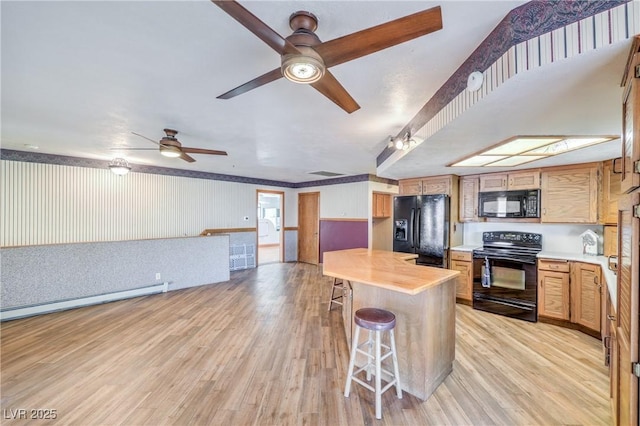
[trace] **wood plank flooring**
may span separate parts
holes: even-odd
[[[400,401],[391,390],[383,395],[383,420],[375,420],[373,395],[356,384],[348,399],[343,394],[348,352],[339,309],[326,311],[331,279],[322,276],[318,266],[284,263],[265,265],[253,270],[234,272],[229,282],[1,323],[1,392],[2,424],[135,424],[316,425],[388,424],[393,425],[492,425],[611,424],[607,368],[603,367],[599,341],[581,333],[546,324],[522,322],[458,306],[456,356],[452,373],[426,403],[406,393]],[[57,410],[55,421],[10,420],[18,410],[46,409]]]

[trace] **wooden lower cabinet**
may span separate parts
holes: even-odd
[[[538,313],[540,320],[548,319],[555,320],[561,325],[578,325],[580,329],[595,336],[601,336],[602,314],[602,283],[600,266],[595,264],[551,259],[538,259]]]
[[[570,318],[570,277],[569,273],[543,270],[539,270],[538,275],[538,315],[555,319],[568,321]]]
[[[460,271],[460,274],[457,279],[456,284],[456,301],[460,303],[468,304],[470,305],[472,301],[473,281],[473,261],[471,252],[459,251],[452,250],[450,254],[451,258],[450,263],[450,269]]]
[[[572,262],[571,269],[571,322],[581,325],[599,333],[601,329],[601,311],[602,283],[600,266],[593,264],[578,262]]]

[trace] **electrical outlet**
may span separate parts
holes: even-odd
[[[159,272],[155,274],[155,279],[157,280],[161,280],[161,272],[160,274]]]

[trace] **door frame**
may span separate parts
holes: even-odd
[[[315,257],[313,264],[318,265],[320,257],[320,237],[319,233],[320,231],[319,227],[320,217],[320,191],[314,191],[312,192],[302,192],[298,193],[298,227],[297,250],[297,261],[300,262],[300,253],[302,236],[300,231],[301,217],[302,217],[301,213],[302,199],[308,196],[314,196],[317,201],[317,208],[315,224],[316,233],[317,235],[315,251]]]
[[[256,189],[256,205],[255,203],[256,212],[259,205],[259,197],[261,193],[275,194],[280,195],[280,215],[281,220],[279,234],[279,247],[280,245],[279,261],[280,263],[284,262],[284,254],[285,244],[284,235],[285,213],[284,209],[285,199],[285,192],[283,191],[268,190],[262,189]],[[258,229],[259,225],[259,218],[256,214],[256,267],[260,266],[259,265],[259,231]]]

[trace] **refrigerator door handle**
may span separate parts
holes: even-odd
[[[421,241],[420,243],[421,237],[420,239],[421,231],[420,233],[421,219],[421,208],[417,208],[417,216],[416,218],[417,226],[415,226],[416,241],[417,239],[416,246],[420,248]]]
[[[412,228],[410,234],[410,242],[411,248],[415,248],[414,244],[415,238],[415,208],[411,208],[411,212],[410,223]]]

